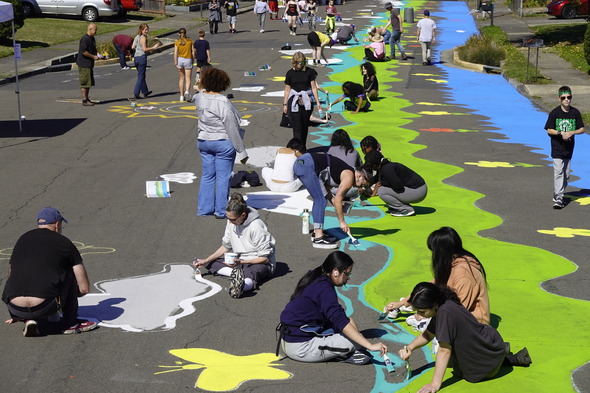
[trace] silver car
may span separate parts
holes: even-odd
[[[78,15],[88,22],[94,22],[100,17],[106,17],[116,15],[119,11],[118,1],[114,0],[21,0],[24,17],[29,17],[38,14]]]

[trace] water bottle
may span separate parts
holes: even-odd
[[[318,112],[319,118],[323,120],[325,116],[324,113],[325,112],[321,109],[318,109]]]
[[[307,235],[309,235],[310,231],[309,222],[309,217],[310,217],[308,209],[304,209],[302,215],[301,213],[302,223],[302,234]]]

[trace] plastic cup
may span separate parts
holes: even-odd
[[[235,260],[238,256],[238,254],[237,253],[227,252],[229,253],[224,253],[224,260],[225,264],[229,265],[233,265],[235,264]]]

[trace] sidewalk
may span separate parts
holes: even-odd
[[[557,92],[560,86],[567,85],[571,87],[574,95],[573,106],[577,107],[582,113],[590,113],[590,80],[589,76],[578,70],[572,68],[570,64],[555,54],[548,52],[546,47],[539,49],[538,65],[541,74],[547,78],[551,79],[554,83],[544,85],[524,84],[514,81],[510,81],[519,92],[528,97],[539,106],[548,111],[552,109],[558,105]],[[520,43],[525,39],[534,37],[530,26],[537,25],[558,24],[579,22],[586,23],[584,19],[564,20],[558,20],[548,15],[544,17],[530,17],[518,18],[502,2],[495,2],[494,25],[500,27],[508,36],[511,42]],[[490,19],[481,19],[477,21],[479,27],[491,25]],[[536,55],[536,49],[531,47],[531,61],[534,65]]]
[[[47,72],[63,71],[71,69],[71,64],[75,63],[75,59],[78,49],[79,41],[75,40],[45,48],[41,48],[23,52],[18,63],[18,73],[20,78]],[[147,22],[151,30],[169,30],[172,34],[182,27],[190,31],[201,29],[209,31],[206,21],[199,20],[201,13],[197,12],[188,12],[168,13],[168,18],[154,22]],[[14,82],[15,68],[14,58],[11,56],[0,59],[0,86]],[[96,39],[97,43],[110,40],[117,34],[126,34],[133,37],[137,34],[137,29],[141,21],[127,23],[129,28],[106,34],[100,34],[100,21],[97,22],[99,29]],[[243,1],[238,13],[249,12],[253,9],[253,1]],[[166,49],[174,44],[164,42],[164,46],[157,51]],[[209,12],[204,10],[203,17],[207,19]],[[220,28],[225,28],[225,23],[221,22]]]
[[[514,87],[522,94],[528,97],[542,108],[548,111],[557,105],[557,91],[560,86],[567,85],[572,88],[574,95],[574,105],[584,113],[590,113],[590,90],[589,77],[582,72],[574,69],[565,61],[558,56],[542,48],[539,52],[538,62],[541,73],[546,77],[551,79],[555,83],[544,85],[524,84],[513,82]],[[22,59],[18,61],[19,78],[46,72],[67,70],[71,68],[71,62],[75,61],[75,57],[78,47],[78,41],[73,41],[46,48],[36,49],[22,53]],[[512,42],[522,42],[522,40],[533,36],[532,31],[529,26],[535,24],[573,23],[570,21],[562,21],[548,17],[532,17],[518,18],[504,5],[497,2],[494,17],[494,24],[504,30]],[[149,23],[151,30],[169,29],[172,33],[181,27],[191,30],[205,27],[204,22],[197,19],[201,16],[199,12],[178,12],[163,20]],[[0,81],[0,86],[14,81],[15,69],[13,56],[0,59],[0,73],[3,77]],[[112,33],[97,36],[97,41],[107,40],[118,34],[127,34],[131,36],[136,34],[138,22],[126,29]],[[240,12],[249,12],[252,8],[252,2],[246,2],[247,6],[241,7]],[[490,25],[490,19],[481,19],[477,21],[479,26]],[[536,55],[536,49],[531,49],[531,56],[533,62]]]

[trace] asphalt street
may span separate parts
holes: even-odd
[[[21,234],[34,227],[36,214],[44,205],[58,208],[69,221],[62,232],[80,247],[96,295],[108,293],[103,303],[80,311],[90,317],[135,312],[150,329],[101,326],[97,331],[73,336],[52,335],[23,339],[20,325],[1,326],[0,389],[6,392],[167,392],[192,391],[201,372],[199,392],[245,373],[253,375],[235,390],[253,392],[330,392],[409,391],[400,373],[386,374],[379,368],[333,363],[310,365],[282,359],[265,368],[288,371],[290,378],[267,378],[269,374],[243,366],[238,357],[275,352],[275,329],[281,311],[302,274],[322,263],[328,252],[311,248],[309,237],[301,234],[299,216],[263,210],[259,212],[277,241],[278,268],[276,276],[254,293],[236,301],[227,295],[227,279],[205,276],[222,290],[189,305],[182,303],[165,310],[162,301],[193,282],[189,265],[195,256],[206,257],[219,246],[225,223],[212,217],[195,217],[201,161],[196,146],[196,115],[193,104],[178,101],[178,78],[170,50],[149,57],[147,81],[153,95],[131,108],[136,72],[114,65],[95,68],[96,82],[89,97],[100,103],[93,107],[81,106],[77,71],[46,73],[21,80],[21,104],[26,120],[21,134],[16,121],[0,120],[0,181],[1,185],[0,260],[7,266],[11,248]],[[550,209],[551,170],[542,154],[525,144],[501,142],[505,137],[489,118],[451,97],[451,88],[435,82],[451,74],[449,63],[441,61],[432,67],[423,67],[415,41],[409,62],[391,72],[395,80],[383,86],[407,102],[405,129],[417,131],[411,141],[392,132],[386,143],[393,153],[396,144],[412,144],[417,159],[461,168],[430,190],[433,199],[444,186],[473,193],[469,205],[497,217],[495,227],[483,226],[474,215],[472,226],[484,237],[493,241],[528,246],[558,255],[578,265],[575,273],[556,278],[548,276],[540,288],[563,297],[589,301],[590,251],[586,235],[562,238],[540,234],[537,229],[558,227],[587,228],[588,207],[574,202],[560,212]],[[233,100],[247,122],[245,146],[255,152],[249,165],[236,164],[235,170],[253,170],[268,157],[255,148],[285,145],[292,131],[279,127],[282,95],[263,96],[261,92],[281,92],[284,76],[290,65],[290,57],[278,50],[288,42],[296,49],[307,49],[307,28],[300,28],[296,37],[289,36],[285,22],[269,21],[262,35],[252,12],[238,17],[238,34],[227,34],[222,23],[219,35],[209,35],[213,62],[231,75]],[[387,236],[398,246],[400,226],[393,216],[383,225],[381,203],[374,208],[355,207],[353,234],[367,241],[361,249],[354,248],[335,227],[330,231],[341,238],[342,250],[349,251],[357,263],[349,285],[341,292],[360,329],[376,340],[398,335],[403,339],[386,343],[393,354],[414,334],[404,323],[391,323],[387,328],[375,322],[378,307],[365,301],[368,282],[381,273],[399,250],[378,241]],[[162,175],[192,172],[198,177],[191,183],[171,182],[171,198],[146,198],[145,181],[160,180]],[[364,12],[355,1],[339,9],[358,26],[369,25],[367,15],[383,11],[376,1],[363,2]],[[439,205],[428,199],[417,208],[418,216],[427,217],[439,226],[448,225],[435,217],[444,210],[464,214],[459,202]],[[465,164],[491,158],[495,161],[529,163],[512,171],[482,175],[480,167]],[[13,119],[16,105],[13,84],[0,87],[0,119]],[[340,79],[332,80],[328,73],[344,71],[344,63],[318,69],[320,82],[337,96]],[[382,284],[392,297],[406,295],[418,275]],[[431,375],[432,358],[427,351],[412,359],[414,371],[426,381]],[[586,365],[575,372],[570,389],[590,393],[590,371]],[[336,128],[352,124],[350,120],[335,113],[332,127],[318,130],[313,143],[326,144],[325,139]],[[568,303],[565,314],[545,309],[547,325],[577,319]],[[424,116],[427,103],[438,103],[455,116]],[[424,240],[433,227],[421,228],[420,217],[413,218],[421,239],[420,255],[427,255]],[[443,391],[466,391],[476,386],[450,382]],[[502,321],[507,326],[523,322],[529,338],[535,342],[534,327],[524,321]],[[193,347],[217,352],[200,358],[183,351]],[[422,258],[420,280],[430,279],[429,260]],[[512,271],[498,272],[491,267],[492,276],[504,281]],[[533,366],[524,380],[543,380]],[[515,301],[497,305],[498,309],[528,306]],[[475,130],[479,132],[424,132],[435,129]],[[8,269],[0,269],[0,287],[4,286]],[[547,351],[555,351],[560,343],[546,342]],[[124,307],[124,300],[133,300],[133,311]],[[329,59],[345,51],[327,50]],[[567,346],[589,345],[567,339]],[[0,306],[0,318],[9,318],[6,309]],[[151,279],[169,275],[166,284]],[[440,3],[428,2],[427,7],[435,11]],[[120,293],[106,288],[118,282]],[[240,192],[266,191],[263,186]],[[496,249],[478,251],[494,256]],[[202,359],[214,359],[223,365],[208,363]],[[271,71],[257,70],[266,63]],[[420,74],[437,74],[428,80]],[[435,169],[424,177],[438,176]],[[397,108],[387,115],[398,116]],[[367,128],[364,135],[377,131]],[[181,278],[171,275],[178,270]],[[587,193],[583,187],[572,188]]]

